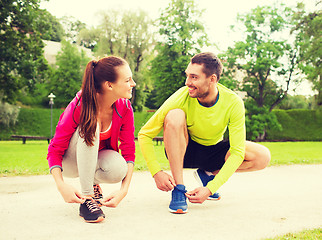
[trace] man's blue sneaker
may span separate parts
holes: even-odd
[[[198,169],[195,171],[194,172],[194,176],[198,182],[201,186],[205,186],[207,185],[209,181],[213,180],[216,177],[213,175],[209,176],[204,170]],[[220,200],[221,197],[220,197],[219,193],[215,192],[214,194],[208,197],[208,200]]]
[[[178,184],[179,185],[175,186],[172,192],[172,199],[169,206],[169,211],[172,213],[176,213],[180,214],[187,213],[188,210],[187,205],[185,193],[187,192],[184,185]]]

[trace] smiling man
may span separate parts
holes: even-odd
[[[220,196],[216,191],[231,177],[234,172],[242,172],[259,170],[265,168],[270,160],[270,151],[265,147],[256,143],[246,141],[245,130],[245,111],[243,101],[232,91],[218,83],[222,72],[222,64],[215,54],[207,52],[194,55],[186,70],[186,86],[179,89],[171,96],[166,101],[143,127],[140,131],[138,137],[142,153],[158,188],[163,191],[172,191],[172,199],[169,206],[169,211],[173,213],[186,213],[188,210],[186,198],[192,203],[203,203],[206,199],[213,200],[219,200]],[[165,152],[170,164],[172,176],[162,170],[155,154],[152,140],[163,128],[164,136]],[[201,187],[187,192],[183,179],[183,168],[197,168],[194,174]],[[229,140],[222,140],[227,127],[229,131]]]

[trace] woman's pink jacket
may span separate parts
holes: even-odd
[[[134,128],[134,120],[133,111],[129,99],[120,99],[115,102],[113,106],[112,129],[110,142],[111,148],[117,152],[121,149],[121,154],[127,162],[132,162],[134,165],[135,157]],[[47,160],[49,165],[50,171],[55,167],[58,167],[62,169],[62,163],[63,157],[69,145],[70,139],[78,127],[81,109],[81,100],[80,98],[81,92],[78,92],[75,98],[71,101],[62,114],[57,125],[55,134],[48,148]],[[120,145],[118,144],[120,140]]]

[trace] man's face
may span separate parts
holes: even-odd
[[[209,91],[211,83],[211,77],[213,76],[206,77],[206,75],[203,71],[203,65],[189,63],[189,64],[185,72],[186,72],[186,80],[185,85],[188,87],[189,91],[189,96],[193,98],[196,98],[201,99],[205,98],[209,95]]]

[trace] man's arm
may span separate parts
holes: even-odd
[[[246,129],[245,131],[245,112],[244,105],[241,99],[238,100],[233,107],[230,114],[230,118],[228,126],[229,132],[230,150],[230,155],[221,169],[214,179],[207,184],[207,188],[211,191],[212,194],[216,192],[235,172],[242,163],[244,159],[245,155]]]

